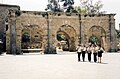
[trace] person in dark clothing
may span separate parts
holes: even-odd
[[[97,56],[99,48],[96,44],[95,49],[95,50],[93,54],[94,54],[94,62],[97,62]]]
[[[84,63],[85,59],[86,48],[84,44],[82,52],[82,57]]]
[[[78,45],[77,49],[76,47],[78,56],[78,61],[80,61],[80,57],[82,52],[82,46],[80,45]]]
[[[99,50],[98,46],[94,45],[93,44],[92,50],[94,62],[97,62],[97,58],[98,48]]]
[[[91,47],[89,45],[87,48],[88,57],[88,61],[91,62]]]
[[[102,47],[100,45],[98,52],[98,63],[101,63],[102,54],[104,51]]]

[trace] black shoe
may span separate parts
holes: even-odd
[[[80,62],[80,60],[77,61]]]

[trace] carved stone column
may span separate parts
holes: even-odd
[[[7,52],[15,55],[16,53],[16,22],[15,11],[11,10],[9,10],[9,32],[7,32],[11,34],[8,34],[6,38],[10,39],[6,41],[10,43],[6,43],[10,45],[7,46],[9,46],[9,50],[8,48]]]
[[[115,21],[114,17],[115,15],[114,14],[112,15],[113,14],[109,15],[109,24],[110,36],[110,50],[108,51],[113,52],[114,52],[118,49],[116,48],[117,46],[116,38],[115,25]]]
[[[104,44],[102,46],[105,48],[103,49],[107,49],[107,45],[105,36],[101,36],[101,42]],[[104,50],[106,51],[108,50]]]
[[[46,15],[48,16],[46,16],[47,24],[48,30],[47,28],[48,32],[48,44],[46,48],[45,49],[44,53],[47,54],[56,54],[56,50],[53,46],[52,39],[52,24],[51,26],[52,16],[51,18],[52,14],[51,16],[48,12]]]

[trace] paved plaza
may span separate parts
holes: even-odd
[[[77,59],[77,54],[74,52],[58,52],[60,53],[53,55],[55,54],[45,55],[36,54],[32,54],[16,55],[17,56],[10,55],[6,55],[0,56],[0,79],[120,79],[120,53],[104,53],[103,56],[102,63],[95,63],[93,62],[89,63],[86,57],[86,62],[78,62]]]

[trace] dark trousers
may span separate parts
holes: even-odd
[[[97,53],[93,53],[94,57],[94,62],[98,61],[97,60]]]
[[[78,54],[78,61],[80,61],[81,52],[77,52]]]
[[[88,61],[91,62],[91,52],[89,52],[88,55]]]
[[[84,62],[85,60],[85,51],[82,51],[82,58]]]

